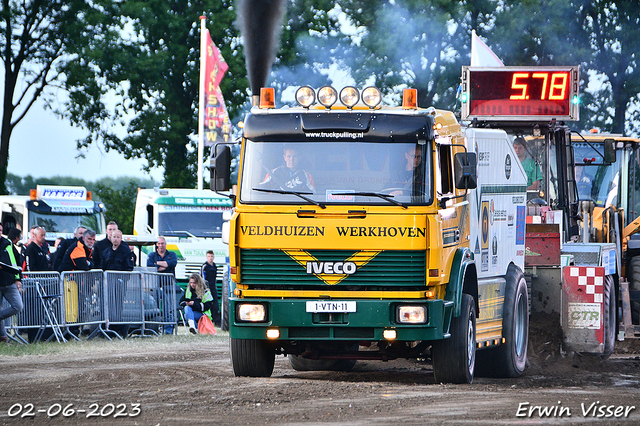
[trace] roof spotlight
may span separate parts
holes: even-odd
[[[362,99],[365,104],[370,108],[374,108],[378,106],[381,102],[382,98],[380,90],[372,86],[371,86],[364,89],[362,93]]]
[[[304,108],[308,108],[315,103],[316,97],[314,89],[308,86],[301,86],[296,92],[295,97],[298,104]]]
[[[348,108],[353,108],[358,102],[360,98],[359,92],[356,87],[350,86],[345,86],[340,92],[340,102]]]
[[[338,96],[337,90],[330,86],[324,86],[318,90],[318,99],[321,104],[327,108],[329,108],[334,105],[337,100]]]

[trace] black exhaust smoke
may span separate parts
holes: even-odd
[[[244,49],[250,88],[254,97],[259,96],[260,88],[266,85],[269,72],[275,59],[283,16],[286,9],[286,0],[237,0],[237,22],[244,41]]]

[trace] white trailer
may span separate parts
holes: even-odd
[[[133,230],[135,235],[142,237],[153,237],[164,236],[167,242],[167,250],[175,252],[178,258],[176,270],[176,279],[181,282],[187,282],[190,274],[199,273],[202,265],[206,260],[206,251],[213,250],[218,271],[218,288],[221,283],[228,257],[228,247],[221,241],[223,218],[223,212],[231,210],[231,200],[227,197],[208,190],[155,188],[153,189],[143,189],[138,192],[136,203]],[[146,266],[146,255],[154,250],[153,246],[143,247],[141,264]]]

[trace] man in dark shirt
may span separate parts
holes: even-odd
[[[110,221],[106,227],[106,237],[101,240],[96,242],[93,251],[93,257],[94,263],[96,268],[101,268],[102,262],[102,254],[106,249],[111,247],[112,245],[111,239],[114,232],[118,230],[118,226],[116,222]]]
[[[116,229],[111,235],[111,245],[103,250],[100,256],[101,262],[100,268],[104,270],[121,271],[132,271],[134,267],[129,247],[125,244],[122,244],[122,239],[123,235],[121,231]]]
[[[220,327],[219,301],[216,286],[217,278],[217,267],[214,261],[214,254],[212,250],[206,252],[206,262],[202,265],[201,270],[202,276],[209,287],[210,290],[213,297],[213,305],[211,309],[211,318],[213,323]]]
[[[156,267],[158,273],[170,273],[175,275],[175,269],[177,265],[177,255],[173,252],[167,250],[166,238],[159,236],[156,245],[156,250],[147,257],[147,267]]]
[[[155,267],[159,273],[169,273],[175,275],[175,269],[177,265],[177,255],[173,252],[167,250],[166,238],[159,236],[156,245],[156,250],[148,255],[147,262],[147,267]],[[162,288],[162,291],[164,300],[171,300],[170,292],[175,292],[180,288],[174,285],[173,288],[166,286]],[[163,321],[172,323],[176,322],[172,311],[165,311]],[[165,324],[164,330],[165,334],[172,334],[174,330],[174,324]]]
[[[78,226],[74,232],[74,237],[63,240],[59,245],[54,254],[54,260],[52,270],[62,272],[60,267],[66,251],[70,246],[74,244],[83,237],[86,228],[82,226]]]
[[[6,343],[9,341],[4,324],[4,320],[21,312],[24,307],[20,292],[21,286],[21,273],[14,270],[4,270],[0,267],[0,343]],[[15,250],[12,242],[0,235],[0,261],[5,264],[12,266],[19,271],[19,266],[16,260],[18,256],[17,250]],[[0,223],[0,234],[2,233],[2,226]],[[3,299],[7,304],[3,307]]]
[[[95,268],[92,256],[92,250],[95,243],[95,238],[96,234],[94,230],[87,229],[84,233],[83,237],[69,247],[65,253],[60,267],[61,271],[66,271],[89,270]]]
[[[49,263],[43,247],[46,237],[46,230],[42,227],[37,227],[34,231],[34,240],[27,246],[25,251],[24,268],[25,271],[50,271]]]

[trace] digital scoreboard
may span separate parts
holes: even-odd
[[[475,67],[463,66],[461,87],[462,119],[537,121],[553,119],[564,121],[577,121],[579,117],[578,93],[579,85],[579,66],[565,67]]]

